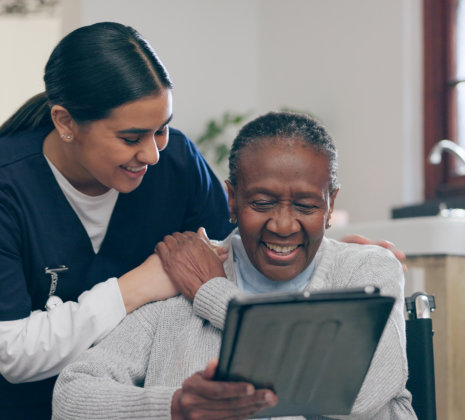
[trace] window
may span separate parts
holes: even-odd
[[[425,98],[424,102],[425,162],[425,199],[431,199],[437,197],[460,195],[465,195],[465,166],[454,156],[448,153],[443,153],[443,163],[436,165],[429,164],[427,158],[430,151],[437,142],[443,139],[453,140],[465,149],[465,0],[424,0],[424,86]]]

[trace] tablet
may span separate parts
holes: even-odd
[[[252,383],[258,388],[272,389],[278,396],[278,404],[256,414],[255,418],[324,414],[328,415],[349,414],[362,384],[395,301],[393,297],[381,296],[378,289],[371,286],[363,289],[347,289],[309,293],[242,295],[230,301],[222,337],[219,363],[214,379],[226,381],[246,381]]]

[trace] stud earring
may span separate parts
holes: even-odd
[[[231,216],[229,219],[229,223],[234,224],[237,222],[236,218],[235,216]]]
[[[72,135],[70,134],[61,134],[60,137],[61,138],[65,140],[66,141],[70,141],[72,139]]]

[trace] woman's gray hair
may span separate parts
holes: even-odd
[[[242,149],[246,147],[266,141],[290,142],[288,140],[295,140],[304,142],[317,152],[327,154],[329,165],[329,191],[331,195],[340,188],[337,178],[337,151],[333,140],[325,128],[318,122],[308,115],[288,112],[270,112],[255,119],[248,123],[240,130],[233,143],[229,157],[229,180],[234,187],[237,182],[238,165]]]

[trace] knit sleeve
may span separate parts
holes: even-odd
[[[175,388],[164,386],[143,388],[153,339],[153,327],[148,320],[141,316],[140,311],[135,311],[126,317],[116,329],[96,346],[87,351],[75,362],[71,364],[63,370],[58,379],[54,390],[53,405],[53,419],[86,419],[141,418],[164,419],[170,418],[172,396],[175,392]]]
[[[232,297],[240,293],[240,292],[236,285],[226,278],[217,277],[210,280],[199,288],[193,303],[194,313],[198,316],[209,321],[212,325],[221,330],[223,330],[228,304]]]

